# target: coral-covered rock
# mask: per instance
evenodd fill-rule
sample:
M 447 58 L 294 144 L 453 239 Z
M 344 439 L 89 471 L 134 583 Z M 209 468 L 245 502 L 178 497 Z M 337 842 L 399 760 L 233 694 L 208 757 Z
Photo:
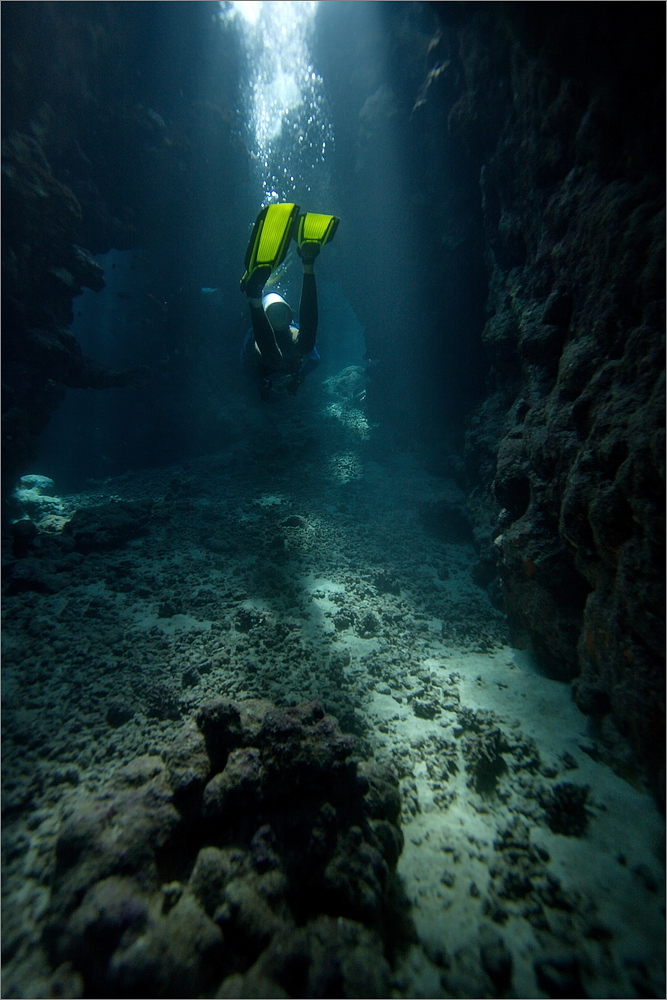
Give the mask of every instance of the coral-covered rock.
M 202 732 L 193 721 L 189 720 L 182 728 L 171 743 L 165 755 L 165 760 L 169 773 L 171 787 L 176 795 L 199 791 L 203 787 L 211 769 L 211 763 L 207 754 L 205 742 Z
M 512 953 L 502 937 L 490 928 L 482 926 L 480 934 L 480 956 L 482 967 L 499 994 L 504 994 L 510 989 L 513 972 L 513 958 Z
M 361 761 L 358 767 L 358 775 L 364 789 L 364 797 L 369 815 L 377 820 L 387 820 L 394 824 L 397 823 L 401 807 L 401 797 L 397 787 L 395 774 L 387 767 L 380 765 L 373 761 Z
M 552 831 L 563 835 L 579 837 L 583 835 L 588 825 L 588 811 L 586 807 L 591 787 L 570 782 L 563 782 L 555 785 L 550 789 L 542 792 L 539 797 L 540 803 L 544 809 L 549 827 Z
M 272 828 L 269 824 L 263 824 L 256 832 L 253 837 L 251 843 L 251 858 L 254 869 L 259 872 L 264 872 L 276 868 L 279 864 L 279 859 L 276 850 L 276 839 L 275 834 Z
M 263 996 L 342 995 L 386 996 L 389 971 L 382 953 L 384 940 L 395 944 L 399 899 L 393 880 L 403 841 L 398 824 L 400 798 L 393 773 L 368 761 L 358 770 L 352 756 L 354 744 L 316 702 L 280 708 L 259 700 L 236 703 L 219 698 L 203 706 L 181 730 L 162 760 L 143 756 L 118 771 L 102 793 L 74 795 L 58 838 L 52 904 L 45 940 L 54 963 L 82 982 L 85 995 L 193 997 L 232 990 L 240 996 L 256 990 Z
M 192 895 L 185 893 L 168 913 L 152 920 L 145 933 L 130 943 L 123 942 L 113 955 L 109 964 L 107 979 L 108 986 L 114 996 L 123 997 L 159 996 L 160 997 L 198 997 L 212 988 L 224 966 L 223 933 L 208 917 Z
M 535 960 L 534 965 L 536 979 L 539 987 L 550 997 L 569 997 L 582 994 L 583 990 L 581 962 L 574 952 L 562 952 L 559 954 L 543 956 Z
M 374 998 L 388 996 L 390 989 L 390 968 L 382 953 L 381 940 L 358 923 L 340 918 L 321 917 L 302 928 L 282 932 L 276 935 L 271 945 L 245 975 L 234 975 L 225 980 L 216 996 L 222 998 L 272 997 L 276 998 L 330 996 Z
M 462 741 L 463 754 L 466 761 L 466 770 L 469 775 L 469 784 L 482 794 L 488 794 L 494 791 L 500 776 L 507 771 L 507 766 L 502 755 L 508 748 L 505 738 L 499 728 L 489 728 L 481 733 L 472 735 Z
M 178 821 L 178 815 L 172 803 L 172 794 L 165 767 L 158 757 L 142 757 L 119 770 L 107 791 L 94 795 L 82 792 L 76 793 L 64 821 L 56 843 L 56 866 L 53 896 L 53 916 L 49 924 L 48 935 L 69 958 L 69 948 L 62 940 L 63 924 L 82 895 L 97 883 L 112 876 L 132 877 L 143 891 L 155 890 L 159 882 L 155 855 L 168 841 Z
M 189 889 L 197 899 L 208 915 L 212 917 L 223 901 L 223 894 L 226 887 L 232 880 L 240 878 L 250 871 L 250 861 L 246 852 L 236 848 L 226 848 L 222 849 L 212 846 L 206 846 L 199 851 L 188 884 Z
M 72 300 L 86 287 L 98 291 L 104 286 L 103 270 L 81 244 L 83 221 L 82 206 L 70 187 L 57 178 L 36 136 L 28 134 L 28 121 L 24 122 L 25 132 L 9 131 L 3 138 L 3 433 L 3 500 L 7 497 L 17 477 L 36 455 L 38 439 L 52 412 L 64 397 L 64 387 L 103 387 L 145 383 L 148 370 L 139 367 L 122 372 L 110 370 L 86 357 L 69 327 L 73 319 Z
M 103 972 L 112 954 L 120 945 L 127 946 L 143 933 L 149 919 L 147 898 L 138 888 L 136 882 L 127 877 L 111 876 L 93 884 L 67 922 L 64 938 L 59 945 L 60 950 L 67 954 L 76 955 L 77 966 L 89 983 L 103 983 Z
M 383 899 L 388 879 L 389 869 L 380 852 L 365 841 L 361 829 L 352 826 L 340 840 L 338 850 L 324 871 L 323 886 L 336 911 L 373 927 L 380 926 L 383 914 Z
M 35 523 L 28 518 L 22 518 L 11 525 L 12 543 L 12 555 L 19 559 L 25 556 L 30 550 L 34 541 L 38 534 L 38 529 Z
M 495 923 L 502 924 L 512 915 L 522 915 L 538 930 L 548 927 L 544 907 L 556 907 L 562 910 L 571 910 L 575 904 L 575 900 L 563 891 L 559 881 L 547 868 L 548 853 L 542 848 L 531 845 L 529 827 L 518 818 L 514 818 L 494 842 L 495 859 L 488 868 L 491 879 L 488 895 L 484 907 L 486 913 Z
M 230 752 L 223 770 L 214 776 L 204 789 L 203 800 L 203 812 L 206 817 L 220 816 L 227 810 L 236 808 L 246 810 L 256 808 L 259 804 L 267 776 L 259 750 L 251 747 L 237 749 Z
M 235 704 L 227 699 L 220 698 L 205 703 L 198 711 L 195 716 L 197 725 L 204 737 L 207 751 L 214 772 L 220 771 L 224 766 L 229 751 L 243 742 L 243 730 L 239 709 Z
M 63 585 L 55 572 L 55 568 L 51 562 L 33 558 L 28 557 L 18 559 L 11 564 L 4 587 L 7 596 L 29 591 L 46 594 L 56 593 Z
M 141 537 L 147 533 L 150 507 L 142 502 L 115 502 L 96 507 L 82 509 L 76 512 L 67 524 L 65 530 L 74 540 L 77 551 L 86 554 L 97 551 L 107 551 L 120 547 L 128 541 Z
M 350 756 L 355 746 L 354 737 L 342 734 L 336 721 L 331 717 L 325 715 L 321 704 L 315 701 L 301 706 L 274 709 L 266 714 L 257 737 L 257 745 L 264 750 L 263 760 L 271 776 L 280 777 L 281 786 L 279 794 L 290 798 L 303 795 L 310 788 L 319 788 L 323 775 L 327 773 L 329 781 L 335 781 L 340 776 L 343 781 L 349 781 L 349 771 L 354 767 L 350 762 Z M 272 795 L 277 794 L 276 785 L 272 784 Z
M 285 917 L 276 912 L 258 888 L 256 879 L 240 877 L 231 880 L 224 889 L 221 901 L 214 914 L 214 920 L 223 930 L 228 929 L 234 937 L 242 942 L 242 947 L 251 954 L 257 954 L 268 945 L 274 934 L 286 926 Z

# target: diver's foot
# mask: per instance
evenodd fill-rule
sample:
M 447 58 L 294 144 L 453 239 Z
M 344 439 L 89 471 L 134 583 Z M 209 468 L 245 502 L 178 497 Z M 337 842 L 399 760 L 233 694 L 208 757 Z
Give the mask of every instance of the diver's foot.
M 240 285 L 241 289 L 246 295 L 249 298 L 261 299 L 264 287 L 271 274 L 272 270 L 271 266 L 267 265 L 261 267 L 257 267 L 250 275 L 246 273 L 242 279 Z

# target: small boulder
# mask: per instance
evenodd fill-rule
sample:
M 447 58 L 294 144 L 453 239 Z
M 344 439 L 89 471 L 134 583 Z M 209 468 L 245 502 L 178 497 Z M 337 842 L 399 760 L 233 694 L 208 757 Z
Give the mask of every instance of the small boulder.
M 224 767 L 229 751 L 243 743 L 243 728 L 241 722 L 241 716 L 237 705 L 225 698 L 217 698 L 204 703 L 197 712 L 195 717 L 196 723 L 204 738 L 207 752 L 211 762 L 212 770 L 219 771 Z
M 232 926 L 235 936 L 242 938 L 246 947 L 257 949 L 266 947 L 275 933 L 285 927 L 285 921 L 275 913 L 266 900 L 257 890 L 256 886 L 247 878 L 239 877 L 231 881 L 224 889 L 223 900 L 214 917 L 215 922 L 224 930 L 228 926 Z
M 586 785 L 580 785 L 570 782 L 562 782 L 540 793 L 539 801 L 545 811 L 548 825 L 553 832 L 561 835 L 579 837 L 583 836 L 588 824 L 587 802 L 590 791 L 590 787 Z
M 172 909 L 165 915 L 153 920 L 144 934 L 126 946 L 118 948 L 113 955 L 109 966 L 108 985 L 116 990 L 110 996 L 175 996 L 174 988 L 178 983 L 178 996 L 206 996 L 219 980 L 224 958 L 223 933 L 209 918 L 192 894 L 184 893 Z
M 56 874 L 52 897 L 57 918 L 67 913 L 94 883 L 112 875 L 136 875 L 145 887 L 158 882 L 155 853 L 167 840 L 178 821 L 178 815 L 172 804 L 172 795 L 165 766 L 159 758 L 146 756 L 139 758 L 117 772 L 107 790 L 94 795 L 82 791 L 77 793 L 72 807 L 63 822 L 56 844 Z
M 47 594 L 55 593 L 62 589 L 63 584 L 52 570 L 51 564 L 35 558 L 22 558 L 15 561 L 11 566 L 5 587 L 5 594 L 9 596 L 25 592 L 33 592 Z
M 185 794 L 198 791 L 203 788 L 211 769 L 210 763 L 203 734 L 193 720 L 189 720 L 179 731 L 166 752 L 165 757 L 171 785 L 175 795 Z
M 92 552 L 109 551 L 119 547 L 130 541 L 147 534 L 150 509 L 149 504 L 138 502 L 119 502 L 77 510 L 64 529 L 74 539 L 76 550 L 86 555 Z
M 261 797 L 266 776 L 260 753 L 255 747 L 234 749 L 229 755 L 224 770 L 215 775 L 205 788 L 203 795 L 203 814 L 207 817 L 219 816 L 232 807 L 247 810 L 256 807 Z
M 195 897 L 208 915 L 212 917 L 223 901 L 223 894 L 226 886 L 234 879 L 246 874 L 250 867 L 247 853 L 237 848 L 227 848 L 221 849 L 211 845 L 200 849 L 188 883 L 188 889 Z

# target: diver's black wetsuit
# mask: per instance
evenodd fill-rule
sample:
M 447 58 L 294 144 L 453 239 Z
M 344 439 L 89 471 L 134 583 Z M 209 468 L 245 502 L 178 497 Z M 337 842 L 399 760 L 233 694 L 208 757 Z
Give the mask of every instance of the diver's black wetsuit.
M 318 306 L 315 276 L 311 269 L 310 274 L 304 271 L 299 309 L 299 330 L 298 337 L 294 345 L 296 353 L 302 357 L 309 353 L 314 348 L 318 324 Z M 276 372 L 284 372 L 286 360 L 277 344 L 274 331 L 259 300 L 248 299 L 249 303 L 254 338 L 265 366 Z
M 316 282 L 311 265 L 305 265 L 304 270 L 299 308 L 299 327 L 291 326 L 283 331 L 274 331 L 259 298 L 248 297 L 252 327 L 245 339 L 242 352 L 243 364 L 258 378 L 261 390 L 271 389 L 274 377 L 292 376 L 287 390 L 294 394 L 303 379 L 319 362 L 319 355 L 315 348 L 315 342 L 318 325 L 318 308 Z M 293 331 L 297 331 L 296 337 L 292 338 Z

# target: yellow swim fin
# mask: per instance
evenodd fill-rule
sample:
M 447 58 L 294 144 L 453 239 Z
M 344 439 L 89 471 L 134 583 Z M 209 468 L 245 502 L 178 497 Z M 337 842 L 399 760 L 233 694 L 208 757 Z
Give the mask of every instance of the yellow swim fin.
M 245 257 L 245 272 L 241 281 L 241 290 L 245 291 L 250 283 L 256 286 L 256 290 L 261 288 L 273 269 L 280 265 L 286 256 L 290 241 L 295 232 L 300 206 L 292 203 L 280 203 L 266 206 L 261 209 L 254 224 Z
M 340 219 L 335 216 L 312 213 L 304 213 L 299 218 L 297 237 L 297 241 L 299 248 L 308 243 L 315 243 L 320 247 L 332 240 L 338 226 Z

